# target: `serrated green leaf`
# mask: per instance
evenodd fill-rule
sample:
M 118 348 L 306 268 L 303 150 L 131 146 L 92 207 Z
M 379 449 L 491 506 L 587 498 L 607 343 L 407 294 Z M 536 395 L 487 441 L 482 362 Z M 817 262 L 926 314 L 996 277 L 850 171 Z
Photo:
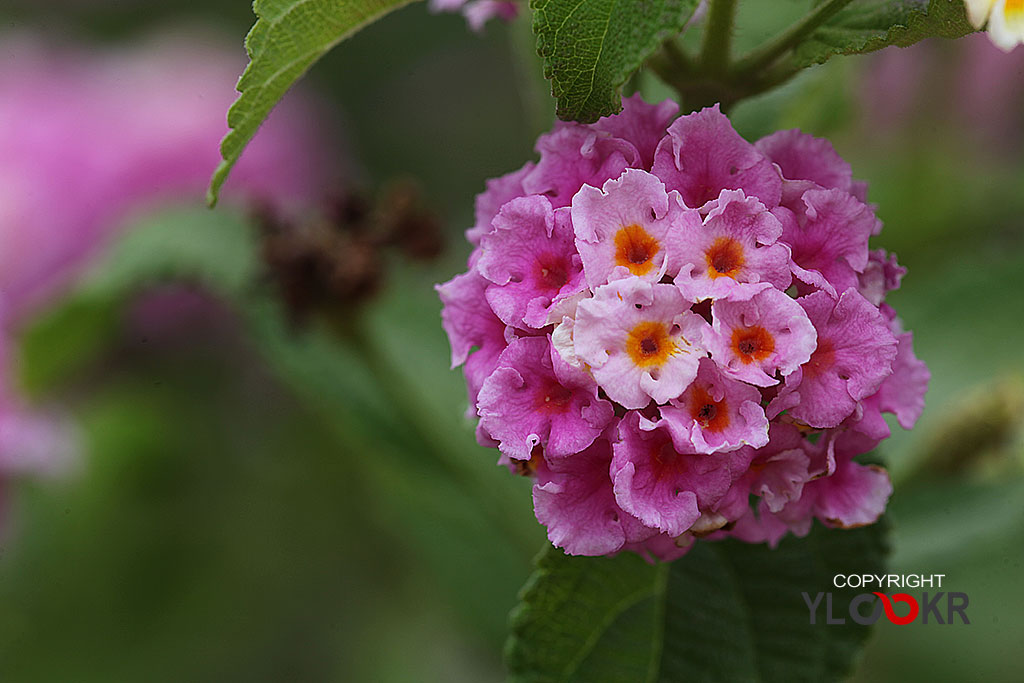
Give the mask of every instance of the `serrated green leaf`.
M 320 58 L 336 45 L 370 23 L 415 0 L 255 0 L 253 6 L 257 20 L 246 39 L 246 47 L 250 61 L 237 86 L 240 95 L 228 113 L 229 132 L 221 143 L 222 161 L 213 175 L 208 193 L 208 202 L 215 204 L 219 191 L 233 166 L 266 117 L 291 86 Z
M 533 29 L 537 37 L 537 49 L 544 62 L 545 77 L 552 81 L 552 94 L 557 100 L 556 114 L 561 119 L 590 123 L 621 110 L 621 88 L 629 76 L 668 38 L 680 32 L 697 7 L 698 0 L 531 0 L 530 7 L 534 11 Z
M 511 634 L 506 649 L 511 681 L 518 683 L 621 683 L 696 681 L 827 681 L 845 676 L 870 629 L 847 618 L 845 625 L 826 625 L 824 598 L 818 608 L 816 625 L 810 624 L 809 611 L 801 593 L 832 592 L 835 616 L 840 616 L 852 597 L 863 590 L 834 588 L 832 578 L 837 573 L 882 573 L 887 550 L 885 524 L 850 531 L 829 530 L 819 526 L 806 538 L 787 537 L 776 550 L 734 541 L 700 542 L 688 555 L 672 563 L 649 564 L 631 552 L 612 558 L 569 557 L 553 547 L 543 552 L 511 618 Z
M 965 6 L 962 0 L 855 0 L 849 6 L 809 34 L 795 49 L 794 56 L 797 66 L 805 67 L 824 62 L 834 55 L 846 55 L 872 52 L 893 45 L 905 47 L 930 37 L 959 38 L 975 31 L 966 18 Z

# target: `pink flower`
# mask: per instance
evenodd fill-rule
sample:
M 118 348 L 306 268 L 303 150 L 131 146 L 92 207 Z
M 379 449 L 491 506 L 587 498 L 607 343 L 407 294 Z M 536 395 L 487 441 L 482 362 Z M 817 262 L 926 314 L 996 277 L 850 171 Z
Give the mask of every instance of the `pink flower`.
M 875 250 L 870 252 L 868 262 L 863 271 L 858 276 L 858 291 L 874 305 L 878 306 L 882 304 L 888 292 L 899 288 L 902 278 L 906 273 L 906 269 L 899 265 L 894 254 L 888 254 L 883 250 Z
M 813 478 L 812 464 L 821 459 L 815 455 L 820 449 L 807 441 L 795 426 L 774 421 L 769 429 L 770 444 L 757 450 L 751 459 L 748 469 L 734 482 L 731 489 L 715 509 L 729 520 L 741 520 L 750 514 L 750 495 L 758 496 L 768 511 L 773 513 L 778 512 L 790 502 L 800 499 L 804 484 Z
M 871 523 L 883 512 L 892 486 L 883 470 L 854 461 L 889 434 L 882 412 L 891 412 L 908 429 L 921 412 L 929 375 L 885 299 L 905 274 L 894 258 L 867 245 L 881 225 L 863 200 L 866 190 L 828 142 L 792 130 L 774 134 L 753 145 L 740 138 L 716 107 L 675 119 L 672 103 L 651 107 L 635 96 L 625 101 L 623 113 L 590 125 L 560 124 L 537 143 L 540 160 L 486 185 L 469 237 L 480 242 L 469 259 L 468 272 L 439 287 L 455 364 L 463 363 L 482 442 L 501 450 L 500 462 L 535 477 L 534 508 L 551 541 L 571 554 L 638 553 L 652 561 L 679 558 L 699 539 L 734 538 L 774 544 L 786 533 L 806 534 L 814 519 L 839 528 Z
M 583 267 L 575 251 L 573 233 L 567 209 L 553 211 L 550 202 L 542 196 L 533 195 L 514 199 L 505 204 L 494 219 L 492 231 L 483 236 L 477 269 L 490 283 L 486 290 L 487 302 L 502 321 L 514 327 L 540 328 L 546 326 L 550 309 L 558 301 L 584 290 Z
M 638 168 L 641 162 L 639 153 L 631 143 L 590 127 L 578 124 L 559 124 L 552 132 L 542 135 L 538 140 L 536 147 L 541 159 L 523 179 L 523 188 L 527 193 L 548 195 L 554 207 L 570 206 L 573 198 L 583 185 L 602 187 L 606 180 L 618 178 L 626 168 Z
M 788 181 L 807 180 L 825 188 L 835 188 L 854 195 L 854 185 L 851 166 L 838 155 L 829 141 L 802 133 L 798 130 L 786 130 L 776 132 L 758 141 L 755 146 L 773 162 L 778 166 L 784 179 Z
M 754 197 L 746 197 L 742 190 L 723 190 L 716 200 L 707 203 L 708 212 L 702 227 L 683 234 L 682 263 L 676 283 L 686 298 L 692 301 L 727 298 L 743 301 L 769 286 L 785 291 L 791 281 L 789 251 L 785 245 L 776 243 L 783 232 L 782 223 Z
M 706 211 L 709 203 L 715 201 L 724 189 L 742 189 L 746 195 L 755 197 L 770 210 L 779 204 L 782 180 L 772 161 L 738 134 L 717 106 L 679 118 L 669 127 L 667 135 L 658 146 L 652 171 L 670 188 L 680 192 L 686 206 Z
M 762 528 L 770 534 L 781 526 L 803 536 L 809 530 L 811 518 L 816 518 L 831 527 L 852 528 L 874 523 L 882 514 L 893 488 L 885 469 L 874 465 L 862 465 L 853 461 L 854 457 L 871 449 L 877 442 L 860 436 L 853 432 L 842 432 L 830 435 L 827 455 L 829 466 L 823 475 L 818 473 L 805 483 L 799 496 L 774 512 L 763 500 L 759 506 Z
M 234 97 L 234 86 L 245 56 L 210 41 L 167 36 L 139 46 L 103 52 L 69 48 L 15 36 L 4 38 L 5 49 L 0 56 L 0 290 L 7 305 L 7 321 L 17 320 L 58 292 L 132 213 L 166 202 L 201 204 L 211 172 L 219 160 L 218 143 L 228 129 L 224 114 Z M 278 108 L 243 156 L 226 187 L 226 199 L 250 197 L 283 208 L 321 193 L 326 174 L 323 145 L 312 132 L 314 117 L 309 107 L 294 99 Z
M 484 381 L 497 367 L 498 358 L 507 345 L 510 332 L 502 321 L 495 315 L 486 298 L 486 290 L 490 283 L 474 269 L 457 276 L 448 282 L 436 287 L 444 307 L 442 311 L 442 323 L 451 343 L 451 368 L 466 364 L 466 373 L 471 409 L 469 413 L 475 417 L 477 396 Z
M 533 491 L 533 498 L 538 521 L 547 527 L 550 541 L 571 554 L 594 555 L 610 554 L 622 549 L 626 543 L 641 543 L 657 533 L 620 507 L 608 482 L 612 456 L 609 441 L 601 439 L 574 457 L 554 460 L 547 464 L 542 457 Z
M 623 98 L 623 111 L 616 115 L 601 118 L 592 126 L 597 130 L 607 133 L 618 139 L 626 141 L 633 145 L 639 155 L 642 169 L 650 170 L 653 164 L 655 153 L 659 144 L 666 134 L 669 126 L 678 115 L 679 107 L 675 102 L 668 100 L 653 106 L 645 103 L 638 92 L 630 97 Z
M 682 394 L 660 410 L 662 419 L 658 424 L 667 430 L 678 449 L 700 453 L 730 452 L 744 446 L 759 448 L 768 444 L 768 421 L 760 405 L 761 393 L 756 387 L 727 377 L 710 358 L 701 358 L 696 378 Z
M 681 253 L 681 237 L 701 225 L 698 212 L 683 207 L 677 193 L 666 193 L 663 183 L 654 176 L 641 170 L 627 169 L 620 178 L 607 181 L 601 190 L 584 184 L 574 197 L 572 205 L 572 221 L 576 234 L 576 246 L 581 255 L 589 287 L 595 288 L 613 279 L 632 275 L 654 282 L 658 281 L 666 274 L 675 275 L 683 261 Z
M 884 379 L 891 374 L 897 350 L 897 342 L 880 311 L 853 289 L 848 289 L 836 302 L 825 292 L 817 292 L 798 300 L 817 331 L 817 347 L 808 362 L 786 377 L 783 388 L 769 406 L 769 415 L 775 416 L 785 409 L 791 417 L 817 428 L 835 427 L 853 412 L 859 402 L 875 393 Z
M 641 415 L 633 413 L 620 423 L 618 439 L 613 446 L 611 473 L 615 497 L 621 507 L 635 516 L 647 526 L 675 537 L 685 533 L 701 516 L 703 510 L 710 509 L 730 488 L 731 476 L 726 460 L 717 456 L 681 453 L 677 450 L 669 433 L 663 429 L 644 430 L 640 423 Z
M 913 354 L 913 335 L 910 331 L 897 334 L 897 351 L 892 374 L 883 381 L 877 392 L 861 402 L 857 411 L 847 420 L 851 428 L 873 438 L 881 440 L 890 436 L 890 430 L 881 413 L 895 414 L 898 424 L 905 429 L 911 429 L 916 423 L 924 408 L 924 398 L 930 379 L 930 373 L 926 365 Z
M 554 350 L 548 337 L 529 337 L 514 340 L 502 353 L 495 369 L 484 382 L 477 401 L 481 427 L 500 444 L 499 449 L 511 458 L 527 460 L 538 444 L 549 458 L 558 458 L 575 454 L 587 448 L 604 430 L 614 417 L 613 405 L 597 396 L 597 385 L 587 372 L 569 366 Z
M 707 354 L 702 340 L 707 323 L 690 311 L 676 288 L 665 284 L 651 284 L 634 276 L 599 287 L 592 298 L 580 301 L 574 332 L 575 349 L 580 359 L 588 364 L 595 379 L 611 399 L 628 408 L 644 408 L 652 399 L 659 405 L 680 394 L 696 377 L 699 358 Z
M 862 465 L 853 461 L 854 456 L 864 452 L 862 442 L 858 443 L 853 433 L 847 432 L 838 436 L 835 447 L 836 455 L 836 468 L 830 475 L 816 479 L 807 484 L 801 498 L 813 502 L 813 515 L 828 525 L 843 528 L 853 528 L 874 523 L 882 515 L 893 489 L 887 471 L 876 465 Z
M 785 378 L 809 360 L 817 345 L 817 332 L 799 303 L 778 289 L 764 289 L 746 301 L 716 300 L 712 306 L 713 332 L 706 339 L 712 357 L 728 375 L 757 386 L 770 386 L 778 383 L 776 373 Z
M 881 225 L 870 208 L 849 193 L 836 189 L 807 189 L 801 196 L 792 219 L 782 223 L 785 227 L 780 240 L 791 248 L 793 274 L 802 282 L 827 292 L 833 297 L 849 288 L 858 286 L 858 276 L 868 266 L 868 239 Z
M 475 203 L 475 212 L 476 222 L 474 226 L 466 231 L 466 237 L 474 245 L 479 244 L 481 237 L 492 230 L 491 223 L 504 204 L 511 200 L 527 194 L 523 187 L 523 179 L 533 171 L 535 164 L 529 162 L 521 168 L 498 178 L 487 180 L 486 185 L 486 190 L 477 197 Z

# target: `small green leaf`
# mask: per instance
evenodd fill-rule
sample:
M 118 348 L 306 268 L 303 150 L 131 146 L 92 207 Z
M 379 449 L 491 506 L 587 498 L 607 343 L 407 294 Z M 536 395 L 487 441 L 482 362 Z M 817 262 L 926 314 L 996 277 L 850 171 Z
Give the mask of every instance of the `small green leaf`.
M 531 0 L 530 5 L 534 12 L 533 29 L 537 37 L 537 49 L 544 62 L 545 77 L 552 81 L 552 94 L 557 100 L 556 114 L 561 119 L 591 123 L 603 116 L 614 114 L 621 110 L 621 87 L 627 79 L 665 40 L 681 31 L 697 6 L 699 0 Z
M 959 38 L 975 31 L 966 18 L 965 6 L 962 0 L 856 0 L 808 35 L 795 49 L 794 56 L 797 66 L 805 67 L 824 62 L 834 55 L 845 55 L 871 52 L 893 45 L 905 47 L 930 37 Z
M 272 109 L 294 83 L 320 58 L 336 45 L 370 23 L 413 0 L 255 0 L 253 7 L 258 19 L 245 40 L 250 61 L 237 86 L 240 96 L 228 112 L 228 122 L 231 129 L 221 144 L 222 161 L 214 173 L 208 193 L 208 202 L 215 204 L 219 191 L 231 169 Z
M 848 672 L 870 629 L 852 622 L 846 610 L 852 596 L 866 591 L 833 587 L 835 573 L 882 573 L 887 550 L 885 524 L 849 531 L 830 530 L 819 526 L 806 538 L 787 537 L 776 549 L 733 541 L 699 542 L 688 555 L 674 562 L 651 565 L 629 552 L 613 558 L 569 557 L 553 547 L 543 552 L 511 618 L 512 633 L 505 649 L 512 682 L 520 683 L 621 683 L 693 681 L 819 681 L 840 679 Z M 844 625 L 827 625 L 823 596 L 813 626 L 803 592 L 813 601 L 819 592 L 832 593 L 833 617 L 846 616 Z

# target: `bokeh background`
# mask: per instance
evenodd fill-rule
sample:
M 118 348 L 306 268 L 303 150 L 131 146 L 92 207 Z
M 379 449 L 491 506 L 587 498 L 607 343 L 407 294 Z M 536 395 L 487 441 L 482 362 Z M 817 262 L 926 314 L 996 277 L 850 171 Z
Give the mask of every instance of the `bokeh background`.
M 511 476 L 474 440 L 460 373 L 451 371 L 433 285 L 462 270 L 469 248 L 461 236 L 484 181 L 533 159 L 532 141 L 552 124 L 552 105 L 533 53 L 528 22 L 495 23 L 474 35 L 459 15 L 432 15 L 422 3 L 394 13 L 330 53 L 286 102 L 282 153 L 272 143 L 213 213 L 203 208 L 203 189 L 235 78 L 245 63 L 241 40 L 252 20 L 245 0 L 7 1 L 0 10 L 0 86 L 10 98 L 44 78 L 26 55 L 72 55 L 49 70 L 67 79 L 40 95 L 40 112 L 82 108 L 102 91 L 141 105 L 98 107 L 98 119 L 115 122 L 121 146 L 134 149 L 184 128 L 169 111 L 212 133 L 165 140 L 140 160 L 116 166 L 112 142 L 99 157 L 116 169 L 109 198 L 88 184 L 99 172 L 84 151 L 99 129 L 56 123 L 0 117 L 0 138 L 47 140 L 54 149 L 47 199 L 11 211 L 21 173 L 0 174 L 0 263 L 19 265 L 45 249 L 58 256 L 38 267 L 54 281 L 5 320 L 6 385 L 25 415 L 49 421 L 65 452 L 58 468 L 3 474 L 4 527 L 0 541 L 0 681 L 499 681 L 506 617 L 545 539 L 530 510 L 528 481 Z M 877 626 L 855 677 L 861 681 L 1020 680 L 1024 665 L 1024 211 L 1024 48 L 1006 56 L 976 37 L 834 61 L 734 110 L 735 125 L 750 139 L 787 126 L 830 138 L 869 189 L 886 227 L 874 244 L 896 252 L 910 273 L 891 298 L 933 375 L 925 413 L 913 433 L 895 432 L 878 453 L 894 474 L 892 571 L 945 574 L 948 588 L 970 595 L 971 626 Z M 272 211 L 286 231 L 317 223 L 317 207 L 354 191 L 377 197 L 399 178 L 416 183 L 422 205 L 438 216 L 445 248 L 431 260 L 408 258 L 399 243 L 370 249 L 363 262 L 379 287 L 350 288 L 296 316 L 271 272 L 258 225 Z M 741 48 L 778 31 L 806 3 L 746 0 L 737 39 Z M 195 65 L 198 44 L 225 57 L 224 69 L 161 68 L 145 60 L 156 51 Z M 53 216 L 98 204 L 123 208 L 54 223 Z M 168 145 L 199 165 L 171 178 Z M 185 73 L 197 78 L 178 99 L 160 99 Z M 652 100 L 668 94 L 643 73 L 635 84 Z

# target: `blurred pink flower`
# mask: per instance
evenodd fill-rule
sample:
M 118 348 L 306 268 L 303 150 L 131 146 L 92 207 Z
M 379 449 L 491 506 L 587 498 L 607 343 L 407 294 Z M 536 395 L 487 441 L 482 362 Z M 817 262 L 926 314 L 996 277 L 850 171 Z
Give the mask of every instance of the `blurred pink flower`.
M 432 12 L 461 12 L 472 30 L 480 32 L 488 21 L 493 18 L 499 18 L 507 22 L 514 20 L 519 15 L 520 5 L 516 0 L 430 0 L 429 6 Z
M 11 476 L 58 471 L 73 458 L 78 444 L 68 420 L 24 406 L 11 379 L 12 364 L 5 351 L 25 318 L 57 295 L 118 230 L 128 226 L 130 215 L 169 203 L 203 204 L 208 179 L 219 160 L 219 142 L 227 131 L 226 113 L 236 95 L 234 86 L 245 64 L 244 53 L 192 32 L 188 37 L 168 34 L 133 46 L 111 49 L 68 47 L 65 42 L 22 35 L 0 37 L 0 198 L 0 508 Z M 324 196 L 332 167 L 313 106 L 293 98 L 277 109 L 243 155 L 225 188 L 224 201 L 256 201 L 278 212 Z
M 1016 157 L 1024 140 L 1019 122 L 1024 111 L 1024 49 L 1007 54 L 992 44 L 984 34 L 971 34 L 957 41 L 927 40 L 905 49 L 889 48 L 871 57 L 863 73 L 861 89 L 865 131 L 886 145 L 893 139 L 913 130 L 930 129 L 938 125 L 955 127 L 958 135 L 990 154 Z
M 1024 49 L 1007 54 L 997 48 L 981 34 L 974 34 L 956 42 L 960 67 L 956 75 L 954 101 L 959 104 L 953 109 L 958 121 L 977 142 L 996 152 L 1016 155 L 1023 140 L 1020 122 L 1024 113 Z
M 0 294 L 8 314 L 5 324 L 16 323 L 26 312 L 60 290 L 83 263 L 132 213 L 165 201 L 201 203 L 208 180 L 219 159 L 218 143 L 227 131 L 226 112 L 235 96 L 234 85 L 244 65 L 244 53 L 224 49 L 213 40 L 167 35 L 140 45 L 105 51 L 50 45 L 32 37 L 6 37 L 0 60 Z M 225 200 L 256 199 L 278 208 L 322 195 L 328 165 L 311 106 L 292 98 L 275 111 L 245 153 L 225 187 Z

